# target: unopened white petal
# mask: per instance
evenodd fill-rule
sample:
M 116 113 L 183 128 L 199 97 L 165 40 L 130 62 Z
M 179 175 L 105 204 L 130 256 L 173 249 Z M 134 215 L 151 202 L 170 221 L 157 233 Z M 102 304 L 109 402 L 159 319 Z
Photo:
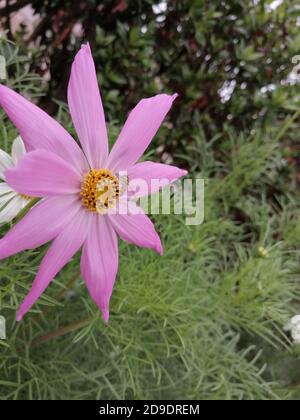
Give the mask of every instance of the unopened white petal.
M 5 207 L 1 208 L 0 215 L 0 223 L 7 223 L 14 219 L 20 211 L 22 208 L 22 197 L 16 194 L 7 204 Z
M 25 144 L 24 143 L 20 135 L 14 141 L 12 147 L 12 158 L 14 162 L 14 164 L 17 164 L 18 160 L 26 154 Z
M 4 206 L 9 202 L 10 202 L 12 198 L 13 198 L 18 195 L 17 194 L 16 192 L 10 192 L 1 196 L 0 197 L 0 212 Z
M 4 180 L 5 180 L 4 174 L 5 170 L 14 166 L 14 162 L 12 158 L 4 151 L 1 148 L 0 151 L 0 178 Z
M 7 194 L 11 192 L 14 192 L 11 187 L 10 188 L 6 182 L 0 182 L 0 196 L 5 195 L 3 194 Z

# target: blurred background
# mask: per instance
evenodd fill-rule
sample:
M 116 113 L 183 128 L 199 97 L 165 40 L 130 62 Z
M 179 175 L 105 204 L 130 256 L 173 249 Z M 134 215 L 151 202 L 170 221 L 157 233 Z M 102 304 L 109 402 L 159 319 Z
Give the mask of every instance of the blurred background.
M 11 259 L 1 267 L 0 309 L 6 313 L 11 330 L 9 344 L 2 349 L 5 359 L 0 390 L 3 399 L 120 398 L 261 399 L 299 398 L 300 385 L 299 349 L 283 329 L 289 318 L 299 312 L 299 238 L 300 232 L 299 209 L 300 161 L 299 123 L 300 113 L 300 6 L 298 1 L 141 0 L 35 0 L 0 0 L 1 53 L 7 62 L 7 78 L 3 82 L 35 101 L 74 132 L 67 113 L 66 94 L 72 61 L 81 44 L 87 41 L 91 44 L 112 142 L 130 110 L 141 98 L 163 92 L 180 94 L 150 149 L 151 159 L 188 168 L 192 177 L 201 176 L 207 180 L 205 204 L 206 209 L 205 224 L 196 228 L 186 227 L 179 215 L 170 220 L 160 216 L 155 218 L 164 240 L 166 253 L 162 261 L 143 251 L 121 248 L 123 261 L 112 303 L 111 324 L 107 330 L 102 326 L 96 310 L 86 297 L 81 277 L 76 275 L 76 261 L 68 266 L 34 310 L 41 315 L 38 323 L 34 315 L 16 328 L 14 321 L 14 312 L 18 302 L 28 289 L 39 260 L 35 251 L 17 258 L 18 268 L 13 274 Z M 16 132 L 3 113 L 2 120 L 1 147 L 9 149 Z M 65 292 L 58 292 L 75 274 L 76 278 Z M 43 315 L 45 307 L 55 308 L 53 317 Z M 20 353 L 20 346 L 29 350 L 29 356 Z

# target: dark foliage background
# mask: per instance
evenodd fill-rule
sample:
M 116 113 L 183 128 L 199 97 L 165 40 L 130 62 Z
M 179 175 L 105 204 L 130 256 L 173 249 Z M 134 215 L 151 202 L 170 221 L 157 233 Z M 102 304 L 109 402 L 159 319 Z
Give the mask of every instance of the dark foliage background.
M 299 51 L 300 44 L 299 25 L 299 9 L 296 1 L 283 2 L 278 8 L 274 2 L 248 0 L 244 1 L 168 0 L 163 1 L 135 0 L 87 0 L 71 1 L 67 0 L 35 1 L 18 0 L 8 2 L 0 11 L 3 22 L 12 39 L 20 41 L 24 48 L 33 51 L 32 70 L 43 76 L 50 71 L 50 80 L 41 104 L 54 114 L 57 108 L 52 98 L 65 100 L 67 84 L 72 60 L 81 43 L 87 41 L 91 43 L 94 52 L 108 119 L 112 120 L 125 118 L 125 114 L 141 97 L 152 95 L 161 91 L 178 92 L 180 105 L 175 107 L 170 118 L 172 134 L 165 133 L 161 154 L 167 152 L 184 155 L 187 145 L 193 141 L 193 135 L 201 123 L 208 138 L 219 132 L 226 125 L 242 130 L 250 131 L 256 126 L 281 123 L 287 113 L 296 109 L 299 103 L 299 86 L 284 82 L 296 64 L 291 61 Z M 39 18 L 34 30 L 29 30 L 26 21 L 13 34 L 10 19 L 14 12 L 29 4 Z

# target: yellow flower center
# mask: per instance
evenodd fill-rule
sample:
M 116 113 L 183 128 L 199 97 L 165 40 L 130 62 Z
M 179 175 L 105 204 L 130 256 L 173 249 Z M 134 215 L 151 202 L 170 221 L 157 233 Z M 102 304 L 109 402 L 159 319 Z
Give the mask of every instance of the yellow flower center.
M 85 177 L 82 186 L 80 195 L 81 195 L 83 204 L 89 211 L 104 214 L 116 205 L 118 198 L 123 191 L 120 179 L 110 171 L 107 169 L 92 169 Z

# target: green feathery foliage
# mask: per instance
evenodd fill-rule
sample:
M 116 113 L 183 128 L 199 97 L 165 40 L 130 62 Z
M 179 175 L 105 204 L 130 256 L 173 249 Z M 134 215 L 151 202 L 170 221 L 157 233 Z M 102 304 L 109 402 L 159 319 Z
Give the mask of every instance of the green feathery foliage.
M 200 226 L 185 226 L 183 215 L 155 216 L 156 225 L 162 236 L 165 252 L 162 258 L 149 251 L 120 243 L 120 268 L 111 303 L 111 319 L 108 327 L 104 326 L 98 310 L 89 297 L 79 272 L 79 254 L 63 269 L 24 320 L 18 325 L 15 321 L 16 308 L 29 290 L 46 247 L 22 253 L 0 262 L 0 313 L 7 319 L 7 340 L 0 340 L 0 399 L 178 399 L 275 399 L 299 397 L 299 360 L 299 349 L 292 347 L 282 328 L 297 311 L 300 293 L 298 279 L 300 253 L 298 243 L 300 231 L 299 212 L 299 199 L 283 175 L 286 166 L 280 141 L 284 131 L 295 126 L 288 118 L 281 126 L 257 129 L 250 135 L 225 126 L 221 134 L 212 139 L 205 138 L 200 119 L 192 141 L 178 158 L 186 162 L 192 175 L 207 178 L 205 194 L 205 222 Z M 22 55 L 11 45 L 2 40 L 0 48 L 14 77 L 6 82 L 32 99 L 42 94 L 43 86 L 40 80 L 28 72 L 30 58 Z M 0 146 L 8 151 L 17 132 L 1 110 Z M 59 103 L 58 119 L 72 132 L 71 124 L 64 104 Z M 122 121 L 114 121 L 109 127 L 114 139 Z M 2 236 L 10 227 L 6 225 L 1 228 Z

